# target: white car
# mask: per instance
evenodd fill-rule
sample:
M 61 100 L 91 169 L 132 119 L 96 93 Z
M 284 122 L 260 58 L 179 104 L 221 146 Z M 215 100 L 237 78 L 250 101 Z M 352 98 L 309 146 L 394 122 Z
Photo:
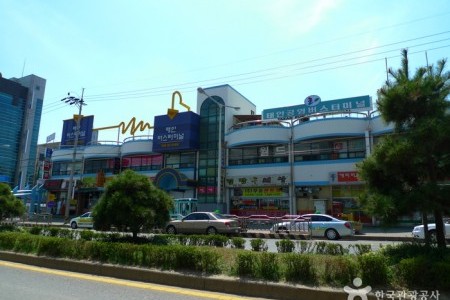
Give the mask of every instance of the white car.
M 93 223 L 92 212 L 87 212 L 75 218 L 70 219 L 70 223 L 69 223 L 72 229 L 77 229 L 78 227 L 83 228 L 93 228 Z
M 272 226 L 271 232 L 278 232 L 282 231 L 291 232 L 304 232 L 310 230 L 311 236 L 316 237 L 325 237 L 330 240 L 336 240 L 348 236 L 354 236 L 354 231 L 350 222 L 338 219 L 328 215 L 322 214 L 305 214 L 292 221 L 278 223 Z
M 418 239 L 424 239 L 424 225 L 414 226 L 412 233 L 413 238 Z M 431 240 L 436 240 L 436 225 L 435 223 L 432 223 L 428 224 L 428 231 L 430 234 Z M 450 239 L 450 219 L 445 219 L 447 220 L 444 220 L 445 233 L 445 237 L 446 239 Z

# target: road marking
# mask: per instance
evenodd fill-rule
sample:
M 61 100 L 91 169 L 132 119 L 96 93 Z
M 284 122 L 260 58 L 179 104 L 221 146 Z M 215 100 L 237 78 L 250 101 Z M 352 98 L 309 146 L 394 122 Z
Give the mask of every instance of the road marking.
M 202 298 L 224 300 L 234 300 L 251 299 L 251 298 L 229 295 L 225 295 L 217 293 L 172 287 L 149 283 L 137 282 L 94 275 L 85 274 L 66 271 L 56 270 L 10 262 L 0 261 L 0 266 L 8 267 L 49 274 L 74 278 L 105 283 L 125 286 L 163 292 L 185 295 Z

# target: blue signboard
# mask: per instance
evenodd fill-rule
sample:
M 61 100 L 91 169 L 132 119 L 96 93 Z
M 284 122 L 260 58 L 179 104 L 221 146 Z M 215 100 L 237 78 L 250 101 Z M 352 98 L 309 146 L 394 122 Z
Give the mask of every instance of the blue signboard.
M 172 120 L 168 115 L 155 116 L 154 120 L 153 145 L 153 151 L 161 153 L 185 150 L 194 150 L 198 149 L 199 143 L 199 123 L 200 119 L 198 115 L 190 111 L 187 112 L 177 113 Z
M 78 145 L 85 145 L 91 142 L 92 138 L 93 124 L 94 120 L 94 116 L 84 116 L 80 121 L 80 129 L 78 139 Z M 75 119 L 70 119 L 68 120 L 64 120 L 63 129 L 61 140 L 61 145 L 74 145 L 75 136 L 77 125 Z
M 268 109 L 262 110 L 262 120 L 273 119 L 281 120 L 286 119 L 293 119 L 305 116 L 316 114 L 334 112 L 348 112 L 367 111 L 372 110 L 372 102 L 370 96 L 358 96 L 360 97 L 355 97 L 333 100 L 319 102 L 317 105 L 305 105 L 307 104 Z

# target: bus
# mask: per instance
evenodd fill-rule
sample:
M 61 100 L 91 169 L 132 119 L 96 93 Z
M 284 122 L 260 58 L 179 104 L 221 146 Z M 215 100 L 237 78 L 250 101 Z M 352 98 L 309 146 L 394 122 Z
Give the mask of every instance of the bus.
M 174 199 L 174 209 L 170 212 L 170 216 L 172 220 L 175 219 L 180 219 L 189 214 L 192 212 L 196 212 L 197 210 L 197 201 L 199 201 L 195 198 L 176 198 L 178 199 Z

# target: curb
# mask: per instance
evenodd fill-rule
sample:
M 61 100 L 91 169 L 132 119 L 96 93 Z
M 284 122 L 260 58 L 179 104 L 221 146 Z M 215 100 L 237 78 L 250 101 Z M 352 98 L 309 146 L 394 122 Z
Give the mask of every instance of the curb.
M 327 288 L 315 288 L 267 282 L 259 282 L 230 278 L 218 278 L 213 276 L 209 277 L 196 275 L 189 275 L 178 273 L 161 271 L 139 268 L 89 262 L 85 261 L 72 261 L 63 259 L 37 256 L 4 251 L 0 251 L 0 260 L 8 261 L 41 267 L 115 278 L 129 280 L 194 289 L 252 297 L 286 300 L 311 299 L 322 300 L 347 300 L 348 294 L 342 290 Z M 368 294 L 368 299 L 373 300 L 378 299 L 373 295 Z

